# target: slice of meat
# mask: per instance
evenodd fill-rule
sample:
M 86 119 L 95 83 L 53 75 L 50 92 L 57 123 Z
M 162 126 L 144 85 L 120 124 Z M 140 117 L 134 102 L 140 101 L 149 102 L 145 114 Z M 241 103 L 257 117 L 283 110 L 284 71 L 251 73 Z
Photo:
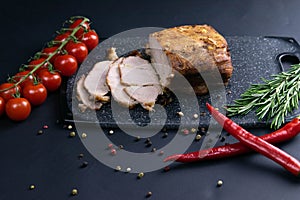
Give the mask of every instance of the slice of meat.
M 128 95 L 124 90 L 126 86 L 121 83 L 119 67 L 119 65 L 123 60 L 125 58 L 121 57 L 115 61 L 109 66 L 109 70 L 106 79 L 107 83 L 110 89 L 112 95 L 115 101 L 122 105 L 126 107 L 132 108 L 133 106 L 137 104 L 137 102 Z
M 106 102 L 110 100 L 110 96 L 105 96 L 109 93 L 109 88 L 106 83 L 106 78 L 109 67 L 109 65 L 113 62 L 111 61 L 103 61 L 96 63 L 92 69 L 88 74 L 85 79 L 84 84 L 85 89 L 90 93 L 92 99 L 100 100 Z
M 153 67 L 148 61 L 137 56 L 129 56 L 124 59 L 122 63 L 120 63 L 119 67 L 120 71 L 121 79 L 122 84 L 130 86 L 139 86 L 156 85 L 160 85 L 157 73 L 156 72 Z
M 220 81 L 226 83 L 231 76 L 233 69 L 227 43 L 224 37 L 218 33 L 215 29 L 207 25 L 187 25 L 166 29 L 149 35 L 149 43 L 152 58 L 156 63 L 167 66 L 168 64 L 175 70 L 179 72 L 186 77 L 192 75 L 199 73 L 208 80 L 210 79 L 211 72 L 216 71 L 221 74 L 222 80 Z M 155 67 L 160 77 L 161 82 L 167 79 L 169 73 L 170 76 L 170 69 L 166 69 L 167 73 L 162 75 L 159 71 L 163 71 L 162 67 Z M 195 88 L 201 88 L 206 87 L 205 82 L 199 81 L 199 85 L 195 85 Z M 201 89 L 197 94 L 205 94 L 208 90 Z
M 142 106 L 144 108 L 147 110 L 152 111 L 156 101 L 157 97 L 160 93 L 161 90 L 160 87 L 154 86 L 130 86 L 125 88 L 126 93 L 132 98 L 139 102 Z
M 102 104 L 99 102 L 90 99 L 90 95 L 86 90 L 84 87 L 85 75 L 83 75 L 77 82 L 76 89 L 77 99 L 82 103 L 79 103 L 78 108 L 83 112 L 88 108 L 94 110 L 98 110 L 101 108 Z

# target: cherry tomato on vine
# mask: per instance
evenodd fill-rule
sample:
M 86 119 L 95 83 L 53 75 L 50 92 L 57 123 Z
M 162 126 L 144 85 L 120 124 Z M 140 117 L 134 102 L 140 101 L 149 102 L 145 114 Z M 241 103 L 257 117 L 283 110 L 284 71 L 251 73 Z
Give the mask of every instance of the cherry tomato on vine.
M 38 65 L 42 63 L 47 59 L 45 58 L 40 58 L 33 60 L 29 62 L 28 66 L 28 70 L 32 71 L 30 70 L 32 70 Z M 48 63 L 45 63 L 37 69 L 34 73 L 36 74 L 41 70 L 47 68 L 48 68 Z
M 59 48 L 56 46 L 52 46 L 54 47 L 47 47 L 42 50 L 42 53 L 45 54 L 41 56 L 44 58 L 48 58 L 48 56 L 49 56 L 57 50 Z M 50 64 L 51 63 L 53 64 L 55 60 L 55 58 L 60 54 L 59 52 L 53 56 L 50 60 Z
M 21 92 L 21 87 L 19 86 L 14 86 L 14 83 L 2 83 L 0 86 L 0 95 L 5 101 L 6 102 L 10 99 L 14 98 L 14 95 L 18 93 L 19 92 Z M 9 88 L 11 89 L 6 89 Z
M 28 100 L 24 98 L 13 98 L 8 101 L 7 102 L 5 106 L 5 111 L 8 117 L 12 120 L 17 121 L 21 121 L 27 119 L 30 114 L 31 110 L 31 106 Z
M 75 35 L 77 38 L 83 35 L 86 30 L 87 32 L 90 28 L 90 26 L 88 22 L 86 22 L 82 24 L 82 28 L 79 29 L 75 34 Z M 84 20 L 82 19 L 78 19 L 74 21 L 69 27 L 69 28 L 73 29 L 80 25 L 80 23 Z
M 71 33 L 70 32 L 66 32 L 64 33 L 59 34 L 55 37 L 54 41 L 59 43 L 56 44 L 56 46 L 61 46 L 59 45 L 69 37 Z
M 48 69 L 44 69 L 40 71 L 39 72 L 37 75 L 38 76 L 41 83 L 45 86 L 48 91 L 52 92 L 56 90 L 60 87 L 62 80 L 61 76 L 58 72 L 54 71 L 49 71 Z
M 30 71 L 21 71 L 23 72 L 19 72 L 12 77 L 13 81 L 16 82 L 20 81 L 22 78 L 30 73 Z M 29 75 L 24 81 L 19 84 L 22 87 L 20 88 L 24 88 L 27 84 L 30 84 L 34 82 L 34 77 L 33 75 Z
M 0 116 L 2 116 L 4 114 L 5 110 L 5 102 L 3 98 L 1 96 L 0 98 Z
M 47 96 L 47 90 L 43 84 L 39 83 L 35 84 L 27 85 L 23 88 L 22 93 L 23 97 L 27 99 L 30 103 L 31 105 L 36 106 L 40 105 L 46 100 Z
M 74 74 L 77 71 L 78 65 L 75 57 L 71 55 L 65 54 L 67 55 L 61 55 L 56 58 L 54 64 L 54 68 L 58 70 L 61 74 L 61 75 L 66 76 L 70 76 Z
M 78 42 L 70 41 L 66 44 L 65 49 L 68 53 L 69 54 L 75 57 L 78 63 L 78 64 L 82 63 L 87 56 L 88 55 L 88 51 L 87 46 L 82 42 Z
M 96 47 L 99 43 L 99 38 L 97 33 L 93 30 L 89 30 L 86 34 L 85 32 L 84 34 L 80 39 L 87 47 L 89 51 L 90 51 Z

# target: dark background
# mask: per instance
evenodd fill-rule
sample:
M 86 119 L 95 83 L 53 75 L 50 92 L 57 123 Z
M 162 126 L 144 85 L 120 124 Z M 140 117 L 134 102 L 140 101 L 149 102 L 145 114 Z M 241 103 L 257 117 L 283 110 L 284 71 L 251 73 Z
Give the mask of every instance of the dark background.
M 137 180 L 134 174 L 117 173 L 96 160 L 85 150 L 78 137 L 72 138 L 68 137 L 70 131 L 62 128 L 63 125 L 55 123 L 60 117 L 60 92 L 49 94 L 46 102 L 33 110 L 29 119 L 20 123 L 15 123 L 4 117 L 0 118 L 0 150 L 1 154 L 0 175 L 0 199 L 6 200 L 25 199 L 40 199 L 44 200 L 63 199 L 145 199 L 145 194 L 151 190 L 153 194 L 152 199 L 261 199 L 288 200 L 299 199 L 300 192 L 299 188 L 300 180 L 294 177 L 272 162 L 257 154 L 253 154 L 225 160 L 185 165 L 175 165 L 168 173 L 164 173 L 160 170 L 149 173 L 141 180 Z M 299 12 L 300 2 L 296 0 L 285 1 L 281 0 L 271 1 L 240 1 L 236 0 L 226 1 L 218 0 L 196 1 L 187 0 L 183 1 L 115 1 L 57 1 L 11 1 L 1 5 L 0 10 L 1 29 L 0 34 L 1 41 L 0 50 L 0 81 L 4 82 L 9 74 L 14 74 L 22 63 L 24 63 L 48 41 L 52 39 L 55 31 L 60 28 L 63 21 L 74 15 L 82 15 L 88 17 L 92 22 L 92 26 L 102 39 L 129 29 L 141 27 L 168 27 L 185 24 L 210 24 L 224 35 L 258 35 L 288 36 L 300 40 Z M 300 159 L 299 147 L 300 139 L 297 138 L 280 146 Z M 42 135 L 37 136 L 37 132 L 44 124 L 50 127 Z M 73 197 L 69 194 L 73 187 L 79 188 L 79 195 Z M 79 167 L 83 160 L 89 161 L 89 166 L 83 169 Z M 224 186 L 216 188 L 216 182 L 220 179 L 224 180 Z M 77 157 L 79 153 L 84 153 L 84 159 L 80 161 Z M 35 184 L 36 190 L 28 190 L 29 184 Z M 254 130 L 258 133 L 266 132 L 270 130 Z

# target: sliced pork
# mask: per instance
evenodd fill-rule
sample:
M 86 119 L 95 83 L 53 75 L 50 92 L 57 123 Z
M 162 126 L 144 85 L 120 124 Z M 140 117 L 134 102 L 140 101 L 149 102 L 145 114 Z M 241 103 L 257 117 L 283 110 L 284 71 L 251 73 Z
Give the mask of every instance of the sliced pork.
M 96 101 L 92 99 L 90 99 L 90 95 L 84 87 L 85 75 L 83 75 L 78 81 L 76 86 L 76 90 L 77 98 L 80 102 L 78 106 L 81 111 L 83 112 L 88 108 L 94 110 L 98 110 L 100 109 L 102 105 L 101 103 Z
M 137 102 L 128 95 L 124 90 L 126 86 L 121 83 L 119 66 L 122 62 L 124 58 L 122 57 L 115 61 L 110 65 L 108 73 L 106 79 L 108 85 L 110 89 L 112 95 L 115 101 L 122 105 L 126 107 L 132 108 L 133 106 L 137 104 Z
M 103 61 L 95 64 L 91 71 L 88 74 L 85 79 L 84 84 L 85 89 L 86 89 L 91 96 L 91 100 L 92 99 L 100 100 L 106 102 L 110 100 L 110 97 L 106 95 L 109 93 L 109 88 L 106 82 L 106 77 L 108 72 L 109 66 L 112 62 L 113 61 Z

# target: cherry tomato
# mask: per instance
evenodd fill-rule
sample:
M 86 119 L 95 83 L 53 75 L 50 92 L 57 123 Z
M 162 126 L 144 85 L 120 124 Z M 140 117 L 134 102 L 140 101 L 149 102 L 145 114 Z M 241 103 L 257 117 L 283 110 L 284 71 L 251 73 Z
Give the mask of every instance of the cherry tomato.
M 76 59 L 74 56 L 70 55 L 66 54 L 68 55 L 61 55 L 56 58 L 54 64 L 55 69 L 56 69 L 64 76 L 70 76 L 74 74 L 77 70 L 78 66 Z
M 51 71 L 51 72 L 47 69 L 43 69 L 37 74 L 41 82 L 46 88 L 47 90 L 51 92 L 56 90 L 60 87 L 62 80 L 61 76 L 58 72 L 54 71 Z
M 4 114 L 5 110 L 5 102 L 3 98 L 1 96 L 0 98 L 0 116 L 2 116 Z
M 87 30 L 87 32 L 90 28 L 89 24 L 90 23 L 86 22 L 82 24 L 82 28 L 79 29 L 75 34 L 76 37 L 78 38 L 84 34 L 85 30 Z M 78 19 L 76 20 L 68 27 L 73 29 L 80 25 L 80 23 L 84 20 L 82 19 Z
M 52 46 L 54 47 L 47 47 L 42 50 L 42 53 L 46 55 L 42 55 L 43 58 L 48 58 L 48 56 L 49 56 L 57 50 L 59 48 L 56 46 Z M 50 64 L 51 63 L 53 64 L 55 60 L 55 58 L 60 54 L 59 52 L 53 56 L 50 60 Z
M 80 40 L 86 45 L 89 51 L 90 51 L 95 48 L 98 44 L 99 42 L 99 38 L 97 34 L 94 30 L 90 30 L 82 36 Z
M 5 108 L 6 113 L 9 118 L 15 121 L 21 121 L 27 119 L 30 114 L 31 110 L 31 106 L 28 100 L 24 98 L 15 98 L 11 99 L 6 103 Z
M 33 84 L 29 85 L 29 84 L 24 87 L 22 91 L 22 93 L 23 97 L 27 99 L 30 103 L 31 105 L 35 106 L 40 105 L 46 100 L 47 96 L 47 90 L 43 84 L 39 83 L 37 84 Z
M 18 92 L 21 92 L 21 87 L 19 86 L 14 86 L 14 83 L 4 83 L 0 85 L 0 95 L 5 101 L 6 102 L 10 99 L 14 98 L 14 96 L 12 96 Z M 9 88 L 11 89 L 5 90 L 8 88 Z M 12 88 L 10 88 L 11 86 Z
M 28 75 L 29 72 L 30 74 L 30 71 L 24 71 L 20 72 L 14 75 L 13 77 L 13 81 L 16 82 L 20 81 L 24 76 Z M 24 85 L 30 84 L 34 82 L 34 77 L 33 75 L 29 75 L 25 80 L 18 85 L 22 86 L 20 87 L 23 88 L 26 86 Z
M 88 51 L 87 46 L 82 42 L 78 42 L 70 41 L 66 44 L 65 49 L 68 53 L 69 54 L 75 57 L 78 63 L 78 64 L 82 63 L 87 56 L 88 55 Z
M 38 65 L 42 63 L 47 59 L 45 58 L 38 58 L 40 59 L 36 59 L 29 62 L 28 69 L 29 70 L 31 71 L 32 70 Z M 48 68 L 48 63 L 46 63 L 44 64 L 37 69 L 34 73 L 36 74 L 41 70 L 47 68 Z
M 56 46 L 61 46 L 59 45 L 69 37 L 71 33 L 70 32 L 66 32 L 61 34 L 60 34 L 55 37 L 54 41 L 59 43 L 56 44 Z

